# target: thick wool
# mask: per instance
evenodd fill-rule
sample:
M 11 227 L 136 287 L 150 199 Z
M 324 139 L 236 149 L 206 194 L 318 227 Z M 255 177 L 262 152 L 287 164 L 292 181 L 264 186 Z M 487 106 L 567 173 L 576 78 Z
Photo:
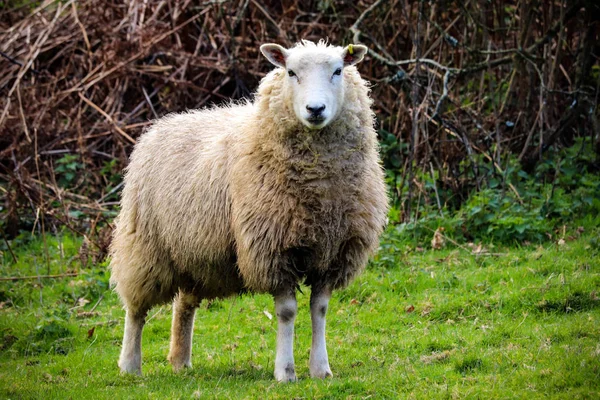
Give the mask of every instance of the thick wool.
M 171 301 L 178 292 L 192 294 L 195 301 L 227 296 L 246 291 L 276 294 L 295 290 L 300 283 L 331 290 L 344 287 L 365 267 L 368 257 L 378 247 L 378 238 L 384 226 L 388 207 L 368 87 L 353 65 L 344 68 L 344 97 L 336 118 L 322 130 L 306 128 L 293 113 L 292 102 L 281 90 L 287 75 L 283 68 L 275 69 L 262 80 L 254 101 L 171 115 L 157 121 L 142 135 L 133 152 L 125 176 L 125 184 L 111 248 L 111 281 L 130 314 L 143 316 L 154 305 Z M 324 47 L 306 43 L 300 46 Z
M 310 130 L 297 121 L 287 99 L 280 95 L 281 80 L 286 76 L 282 69 L 275 69 L 262 80 L 255 102 L 167 116 L 157 122 L 143 135 L 133 151 L 126 175 L 120 211 L 112 244 L 111 281 L 128 307 L 141 308 L 172 300 L 179 288 L 191 290 L 201 298 L 228 296 L 245 290 L 274 293 L 285 286 L 306 280 L 309 285 L 325 281 L 335 289 L 346 286 L 365 266 L 369 255 L 377 248 L 379 236 L 385 224 L 387 201 L 367 85 L 353 66 L 344 69 L 346 85 L 344 102 L 338 118 L 321 131 Z

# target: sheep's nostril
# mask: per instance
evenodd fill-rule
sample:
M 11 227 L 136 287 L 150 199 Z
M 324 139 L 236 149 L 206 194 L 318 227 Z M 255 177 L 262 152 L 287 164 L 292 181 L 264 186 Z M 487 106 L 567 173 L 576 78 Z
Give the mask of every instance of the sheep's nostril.
M 323 104 L 318 104 L 320 105 L 307 105 L 306 108 L 311 114 L 313 116 L 320 116 L 325 109 L 327 107 Z

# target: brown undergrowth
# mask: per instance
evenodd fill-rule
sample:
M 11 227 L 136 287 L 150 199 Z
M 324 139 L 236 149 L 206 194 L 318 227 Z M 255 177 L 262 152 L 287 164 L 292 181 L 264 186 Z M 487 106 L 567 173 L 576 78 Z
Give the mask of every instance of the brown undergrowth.
M 22 229 L 48 232 L 64 226 L 86 237 L 91 247 L 105 249 L 121 183 L 120 174 L 135 141 L 152 120 L 172 112 L 248 97 L 270 67 L 257 51 L 260 43 L 275 42 L 288 46 L 301 39 L 327 38 L 333 43 L 365 42 L 371 51 L 361 68 L 362 75 L 373 83 L 373 94 L 382 139 L 393 137 L 393 146 L 383 146 L 386 168 L 397 170 L 410 189 L 397 196 L 417 196 L 422 187 L 414 172 L 419 169 L 436 174 L 436 184 L 460 195 L 483 184 L 484 175 L 478 168 L 479 160 L 491 161 L 502 171 L 506 154 L 515 154 L 525 168 L 532 168 L 549 147 L 569 145 L 575 137 L 588 135 L 598 141 L 599 7 L 594 1 L 499 2 L 451 1 L 446 2 L 404 1 L 290 1 L 276 2 L 253 0 L 211 1 L 169 0 L 145 1 L 44 1 L 5 3 L 0 4 L 0 168 L 1 225 L 6 241 Z M 411 215 L 410 207 L 402 215 Z

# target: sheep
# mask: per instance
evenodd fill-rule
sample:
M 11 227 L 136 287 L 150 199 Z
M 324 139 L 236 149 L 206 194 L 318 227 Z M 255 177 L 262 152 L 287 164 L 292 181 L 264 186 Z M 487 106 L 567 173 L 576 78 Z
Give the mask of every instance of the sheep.
M 368 48 L 361 45 L 333 46 L 323 42 L 302 41 L 289 49 L 273 44 L 263 44 L 259 50 L 276 68 L 261 80 L 254 100 L 166 116 L 154 123 L 140 138 L 133 151 L 125 174 L 121 205 L 111 246 L 111 282 L 124 304 L 126 312 L 122 350 L 118 364 L 122 372 L 141 374 L 141 338 L 146 315 L 151 307 L 173 301 L 173 318 L 168 359 L 175 371 L 191 366 L 192 336 L 195 312 L 201 300 L 227 297 L 245 292 L 273 294 L 278 325 L 274 376 L 279 381 L 296 381 L 293 349 L 294 323 L 297 312 L 296 292 L 302 282 L 311 287 L 310 308 L 313 335 L 309 363 L 310 377 L 321 378 L 331 377 L 325 339 L 325 319 L 332 291 L 346 286 L 365 267 L 368 257 L 377 249 L 379 238 L 385 226 L 388 204 L 367 83 L 361 79 L 355 65 L 363 59 Z

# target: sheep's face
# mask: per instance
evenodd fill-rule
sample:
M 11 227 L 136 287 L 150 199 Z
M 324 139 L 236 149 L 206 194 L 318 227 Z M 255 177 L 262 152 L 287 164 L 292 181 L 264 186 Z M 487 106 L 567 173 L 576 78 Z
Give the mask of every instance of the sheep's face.
M 310 129 L 320 129 L 326 126 L 337 117 L 339 109 L 344 97 L 344 78 L 343 69 L 348 66 L 356 64 L 362 60 L 367 50 L 366 46 L 358 45 L 350 45 L 345 48 L 330 46 L 326 46 L 321 42 L 317 45 L 311 42 L 305 41 L 291 49 L 287 49 L 275 44 L 266 44 L 261 46 L 261 51 L 270 62 L 279 67 L 285 69 L 284 85 L 283 89 L 284 95 L 288 97 L 292 103 L 294 112 L 298 120 Z

